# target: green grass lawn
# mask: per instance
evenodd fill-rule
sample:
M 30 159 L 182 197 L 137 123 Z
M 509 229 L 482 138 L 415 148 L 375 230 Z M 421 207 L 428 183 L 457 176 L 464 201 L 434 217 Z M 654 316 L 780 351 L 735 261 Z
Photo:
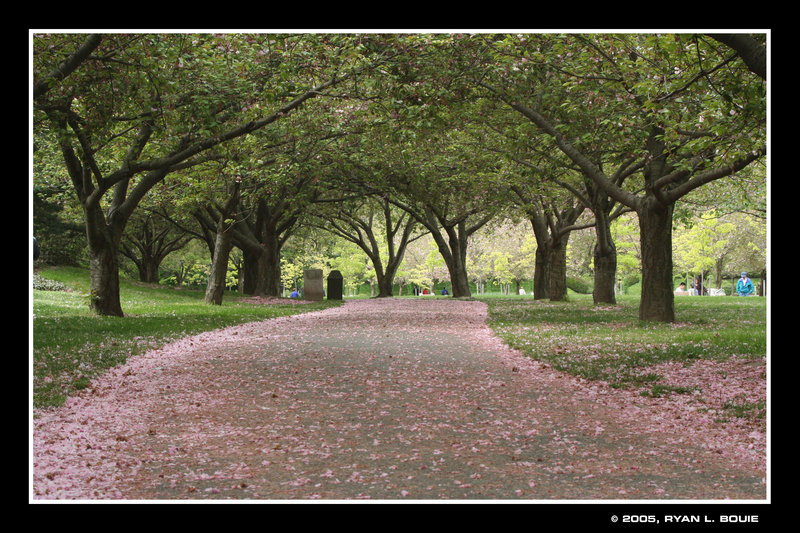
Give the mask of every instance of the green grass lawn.
M 221 307 L 205 304 L 203 291 L 157 287 L 131 281 L 121 281 L 121 302 L 125 317 L 103 317 L 92 314 L 88 306 L 89 284 L 88 272 L 79 268 L 50 268 L 39 272 L 42 277 L 61 284 L 66 290 L 33 290 L 33 405 L 38 408 L 61 405 L 72 391 L 85 388 L 93 377 L 103 370 L 124 363 L 128 356 L 139 354 L 180 338 L 223 327 L 275 317 L 322 309 L 341 304 L 327 301 L 306 304 L 261 305 L 248 303 L 236 293 L 226 293 Z
M 735 357 L 737 363 L 763 364 L 767 351 L 767 326 L 766 297 L 675 297 L 676 323 L 651 323 L 638 320 L 639 296 L 622 296 L 616 306 L 594 306 L 590 295 L 572 295 L 567 302 L 535 301 L 529 298 L 481 298 L 489 305 L 489 325 L 507 344 L 530 357 L 548 364 L 558 370 L 592 381 L 602 381 L 614 388 L 638 390 L 642 396 L 661 396 L 694 392 L 693 388 L 664 384 L 657 368 L 658 364 L 671 362 L 689 366 L 698 361 L 715 361 L 723 364 Z M 729 406 L 734 416 L 742 416 L 743 410 L 748 410 L 763 418 L 765 405 L 760 402 L 756 405 L 735 404 Z

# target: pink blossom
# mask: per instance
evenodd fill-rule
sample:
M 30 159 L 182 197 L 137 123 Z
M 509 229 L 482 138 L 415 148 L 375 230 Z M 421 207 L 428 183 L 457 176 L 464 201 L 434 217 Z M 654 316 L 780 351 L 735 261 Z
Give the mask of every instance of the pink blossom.
M 766 495 L 766 431 L 741 421 L 721 423 L 712 411 L 726 402 L 753 402 L 763 398 L 763 368 L 733 358 L 731 363 L 698 361 L 688 369 L 667 363 L 657 369 L 667 383 L 702 384 L 706 403 L 691 395 L 650 398 L 564 375 L 507 347 L 486 325 L 486 304 L 459 300 L 375 299 L 348 301 L 341 307 L 241 325 L 193 336 L 147 352 L 104 374 L 58 409 L 34 411 L 32 449 L 33 499 L 92 500 L 237 499 L 390 499 L 409 496 L 444 499 L 764 499 Z

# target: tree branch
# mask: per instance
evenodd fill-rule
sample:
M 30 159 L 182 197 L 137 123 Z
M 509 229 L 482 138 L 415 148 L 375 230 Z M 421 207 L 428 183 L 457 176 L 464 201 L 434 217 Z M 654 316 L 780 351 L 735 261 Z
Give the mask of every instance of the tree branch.
M 735 51 L 753 73 L 765 80 L 767 79 L 767 71 L 766 48 L 750 36 L 743 34 L 707 34 L 712 38 L 728 46 Z
M 54 70 L 40 77 L 39 81 L 35 82 L 33 93 L 34 100 L 47 92 L 56 85 L 56 83 L 64 79 L 77 69 L 99 45 L 102 40 L 102 36 L 98 34 L 91 34 L 77 50 L 65 60 Z
M 722 166 L 696 175 L 689 180 L 675 188 L 668 191 L 664 191 L 664 196 L 668 201 L 672 202 L 676 201 L 693 190 L 712 181 L 731 175 L 744 168 L 752 162 L 766 155 L 767 151 L 766 145 L 752 152 L 728 165 Z

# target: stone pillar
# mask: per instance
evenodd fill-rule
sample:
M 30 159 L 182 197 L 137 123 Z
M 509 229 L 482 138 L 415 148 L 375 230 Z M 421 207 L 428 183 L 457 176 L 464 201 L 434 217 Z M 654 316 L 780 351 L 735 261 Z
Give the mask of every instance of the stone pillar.
M 343 277 L 340 271 L 336 270 L 332 270 L 327 279 L 327 299 L 332 300 L 343 300 Z
M 304 271 L 304 299 L 311 301 L 321 301 L 323 298 L 323 277 L 321 269 L 310 269 Z

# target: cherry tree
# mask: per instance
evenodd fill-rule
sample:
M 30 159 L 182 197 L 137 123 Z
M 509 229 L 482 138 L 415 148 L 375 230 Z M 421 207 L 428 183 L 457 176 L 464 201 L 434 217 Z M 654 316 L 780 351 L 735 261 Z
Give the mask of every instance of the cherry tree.
M 83 208 L 90 258 L 91 295 L 90 306 L 97 314 L 123 316 L 119 295 L 119 242 L 129 219 L 144 197 L 158 184 L 174 173 L 215 158 L 214 148 L 273 124 L 338 84 L 371 61 L 381 61 L 375 53 L 365 61 L 358 38 L 343 35 L 155 34 L 115 34 L 105 35 L 45 34 L 33 36 L 34 104 L 35 133 L 54 135 L 75 193 Z
M 610 197 L 637 212 L 641 234 L 642 266 L 642 297 L 639 316 L 643 321 L 674 321 L 672 286 L 672 221 L 675 204 L 692 191 L 713 181 L 732 176 L 766 155 L 766 88 L 764 80 L 753 75 L 737 53 L 705 36 L 686 34 L 653 34 L 619 35 L 590 35 L 540 36 L 526 40 L 525 56 L 514 55 L 514 66 L 475 82 L 532 123 L 588 177 Z M 639 190 L 619 187 L 592 155 L 598 142 L 617 144 L 611 147 L 642 165 L 642 184 Z M 587 115 L 593 118 L 592 128 L 581 127 Z

